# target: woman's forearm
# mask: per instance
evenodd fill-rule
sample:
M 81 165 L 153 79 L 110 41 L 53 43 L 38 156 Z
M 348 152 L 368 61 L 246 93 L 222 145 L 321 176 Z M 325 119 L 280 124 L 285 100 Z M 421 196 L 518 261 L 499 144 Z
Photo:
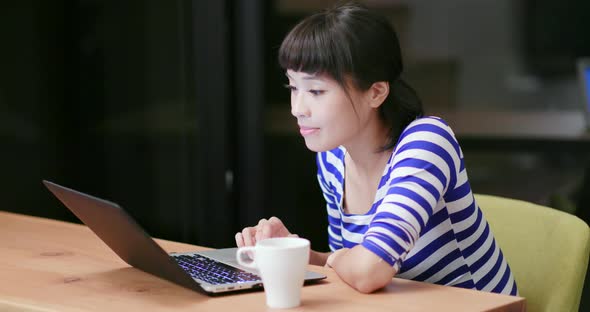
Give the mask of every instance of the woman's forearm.
M 373 253 L 360 245 L 353 247 L 355 248 L 342 250 L 340 253 L 338 250 L 330 260 L 329 264 L 339 276 L 342 280 L 360 292 L 365 293 L 370 293 L 381 288 L 390 283 L 396 272 L 387 262 L 383 261 Z

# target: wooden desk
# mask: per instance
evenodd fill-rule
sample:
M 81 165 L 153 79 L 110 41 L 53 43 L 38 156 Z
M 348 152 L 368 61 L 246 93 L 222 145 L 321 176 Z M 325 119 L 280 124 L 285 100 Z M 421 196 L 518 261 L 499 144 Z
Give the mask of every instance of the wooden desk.
M 173 284 L 130 267 L 121 260 L 85 226 L 70 223 L 9 213 L 0 211 L 0 311 L 226 311 L 267 311 L 263 291 L 228 295 L 220 297 L 208 297 Z M 525 299 L 521 298 L 398 279 L 394 279 L 390 285 L 380 292 L 368 295 L 358 293 L 345 284 L 329 269 L 314 266 L 309 269 L 324 272 L 329 278 L 319 284 L 304 287 L 302 295 L 302 306 L 291 311 L 479 311 L 525 311 Z M 168 251 L 192 251 L 202 247 L 162 240 L 157 241 Z

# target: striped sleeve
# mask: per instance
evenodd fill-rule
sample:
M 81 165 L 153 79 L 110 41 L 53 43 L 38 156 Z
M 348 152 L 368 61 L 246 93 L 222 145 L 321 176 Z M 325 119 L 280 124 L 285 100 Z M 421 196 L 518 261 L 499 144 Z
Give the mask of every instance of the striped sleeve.
M 398 271 L 403 261 L 418 239 L 422 230 L 434 212 L 438 202 L 447 189 L 453 189 L 460 165 L 460 151 L 458 143 L 449 127 L 441 120 L 437 118 L 422 118 L 414 122 L 404 130 L 395 149 L 388 189 L 383 201 L 377 208 L 375 214 L 363 239 L 362 245 L 380 257 L 391 265 Z
M 324 153 L 318 153 L 316 158 L 318 167 L 317 176 L 319 184 L 326 202 L 326 206 L 328 219 L 328 241 L 330 250 L 334 251 L 342 248 L 341 223 L 340 213 L 338 209 L 336 195 L 332 190 L 331 186 L 327 181 L 325 174 L 327 173 L 323 159 L 327 155 Z

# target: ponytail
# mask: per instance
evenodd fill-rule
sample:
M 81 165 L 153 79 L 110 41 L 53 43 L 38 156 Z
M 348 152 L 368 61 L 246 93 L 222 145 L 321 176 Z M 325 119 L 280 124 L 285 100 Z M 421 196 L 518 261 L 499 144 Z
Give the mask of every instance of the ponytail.
M 390 87 L 390 93 L 388 97 L 380 107 L 381 116 L 391 127 L 389 139 L 386 145 L 382 147 L 382 150 L 387 150 L 394 147 L 402 132 L 412 121 L 423 116 L 424 112 L 423 113 L 422 103 L 416 91 L 406 82 L 402 78 L 397 78 Z

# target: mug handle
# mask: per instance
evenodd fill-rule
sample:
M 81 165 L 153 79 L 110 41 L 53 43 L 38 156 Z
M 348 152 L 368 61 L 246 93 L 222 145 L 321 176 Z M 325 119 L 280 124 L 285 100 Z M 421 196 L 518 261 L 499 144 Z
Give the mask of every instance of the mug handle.
M 243 254 L 247 252 L 251 252 L 255 257 L 255 246 L 248 246 L 244 247 L 239 247 L 236 253 L 236 259 L 239 264 L 247 268 L 253 269 L 257 269 L 257 267 L 255 259 L 251 259 L 250 261 L 244 261 L 243 258 Z

